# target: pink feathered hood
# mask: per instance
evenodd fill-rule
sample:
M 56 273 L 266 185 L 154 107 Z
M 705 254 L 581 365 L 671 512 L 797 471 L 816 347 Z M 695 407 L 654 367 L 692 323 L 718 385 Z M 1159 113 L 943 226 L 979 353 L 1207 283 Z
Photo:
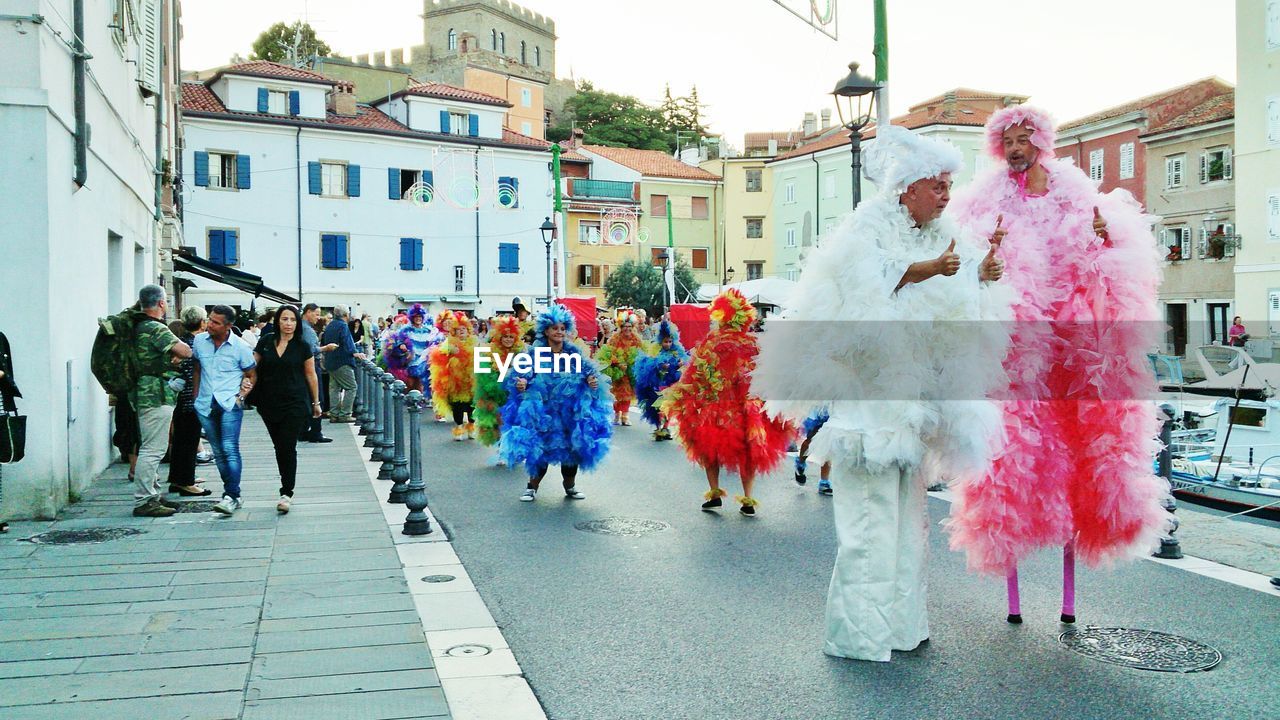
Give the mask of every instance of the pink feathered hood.
M 1038 163 L 1043 164 L 1055 157 L 1056 123 L 1046 111 L 1027 105 L 1016 105 L 999 110 L 990 117 L 985 127 L 987 142 L 987 149 L 990 155 L 999 159 L 1004 160 L 1003 132 L 1012 126 L 1024 123 L 1034 129 L 1031 140 L 1033 145 L 1039 150 Z

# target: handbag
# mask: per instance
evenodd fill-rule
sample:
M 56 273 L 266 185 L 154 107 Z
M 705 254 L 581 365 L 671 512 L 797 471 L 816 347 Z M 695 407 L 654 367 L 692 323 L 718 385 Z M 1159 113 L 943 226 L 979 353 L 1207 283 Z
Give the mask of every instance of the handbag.
M 26 426 L 27 417 L 23 415 L 5 413 L 0 415 L 0 463 L 15 463 L 23 459 L 25 452 Z

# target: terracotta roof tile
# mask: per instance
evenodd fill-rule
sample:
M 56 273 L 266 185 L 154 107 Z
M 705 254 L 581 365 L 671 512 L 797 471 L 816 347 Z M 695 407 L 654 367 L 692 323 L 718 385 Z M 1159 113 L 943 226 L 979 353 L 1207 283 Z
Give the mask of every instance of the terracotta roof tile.
M 1158 126 L 1151 127 L 1143 136 L 1172 131 L 1227 120 L 1234 118 L 1234 91 L 1216 96 Z
M 1204 85 L 1208 91 L 1212 92 L 1216 95 L 1233 91 L 1232 86 L 1216 78 L 1206 78 L 1174 88 L 1150 95 L 1119 105 L 1061 124 L 1058 130 L 1060 135 L 1066 131 L 1130 113 L 1146 109 L 1160 101 L 1182 92 Z
M 989 109 L 977 106 L 971 106 L 959 100 L 954 107 L 950 110 L 941 105 L 935 106 L 932 112 L 925 107 L 891 119 L 892 124 L 910 129 L 917 129 L 937 125 L 980 127 L 984 126 L 991 113 Z M 798 147 L 786 153 L 780 154 L 767 162 L 775 162 L 814 153 L 850 144 L 847 132 L 842 129 L 838 132 Z M 861 132 L 863 140 L 875 138 L 875 126 L 873 124 Z
M 779 148 L 789 148 L 802 139 L 803 133 L 799 130 L 791 130 L 787 131 L 759 132 L 749 132 L 744 135 L 744 149 L 767 148 L 771 140 L 776 141 Z
M 428 82 L 412 85 L 396 94 L 403 94 L 446 99 L 505 107 L 514 107 L 511 103 L 504 99 L 490 94 L 436 82 Z
M 503 141 L 515 145 L 527 145 L 533 147 L 550 148 L 553 143 L 519 133 L 509 128 L 503 127 Z M 583 162 L 590 162 L 590 158 L 562 145 L 561 159 L 570 161 Z
M 932 104 L 937 104 L 946 101 L 948 95 L 954 96 L 956 100 L 962 102 L 967 100 L 976 101 L 986 101 L 1010 99 L 1015 104 L 1025 102 L 1028 96 L 1011 93 L 999 93 L 963 88 L 957 88 L 920 102 L 910 107 L 910 111 L 926 108 Z
M 228 74 L 248 75 L 258 77 L 265 77 L 337 84 L 337 81 L 315 72 L 270 61 L 259 60 L 228 66 L 218 71 L 217 75 Z
M 217 96 L 203 83 L 191 82 L 183 82 L 181 88 L 181 103 L 183 111 L 224 112 L 225 108 Z
M 582 145 L 583 149 L 639 172 L 644 176 L 679 179 L 702 180 L 719 180 L 717 176 L 702 169 L 688 165 L 661 151 L 611 147 L 594 145 Z
M 410 132 L 409 128 L 377 109 L 365 104 L 357 104 L 357 116 L 348 116 L 338 115 L 331 112 L 327 112 L 326 123 L 352 127 L 358 127 L 389 130 L 400 132 Z

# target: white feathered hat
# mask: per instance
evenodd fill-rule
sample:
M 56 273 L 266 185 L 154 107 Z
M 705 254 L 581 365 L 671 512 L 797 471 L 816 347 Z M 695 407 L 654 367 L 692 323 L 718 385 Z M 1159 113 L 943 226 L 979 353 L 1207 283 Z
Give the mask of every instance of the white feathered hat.
M 962 152 L 949 142 L 919 135 L 905 128 L 889 125 L 877 130 L 876 136 L 865 154 L 865 171 L 868 178 L 884 193 L 899 195 L 911 184 L 921 179 L 935 177 L 944 173 L 958 173 L 964 165 Z

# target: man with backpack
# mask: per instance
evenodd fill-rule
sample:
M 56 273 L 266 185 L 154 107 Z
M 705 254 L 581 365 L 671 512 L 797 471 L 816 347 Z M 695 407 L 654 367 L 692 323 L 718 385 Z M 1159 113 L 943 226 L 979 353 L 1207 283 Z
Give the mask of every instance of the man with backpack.
M 166 517 L 175 513 L 177 505 L 163 499 L 160 490 L 158 468 L 167 448 L 171 421 L 179 388 L 175 388 L 177 375 L 173 360 L 192 357 L 192 349 L 176 337 L 163 322 L 167 313 L 167 302 L 163 288 L 150 283 L 139 290 L 138 304 L 129 310 L 130 332 L 123 340 L 123 374 L 132 378 L 128 398 L 137 415 L 141 439 L 135 473 L 135 503 L 132 515 L 142 517 Z

